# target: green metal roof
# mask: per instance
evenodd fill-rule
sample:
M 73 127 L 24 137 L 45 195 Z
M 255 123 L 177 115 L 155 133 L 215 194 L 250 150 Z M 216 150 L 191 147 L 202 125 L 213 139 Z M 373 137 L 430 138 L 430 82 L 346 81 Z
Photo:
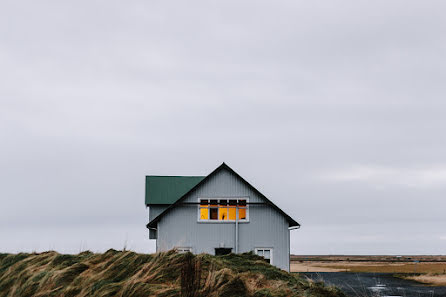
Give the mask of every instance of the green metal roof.
M 175 202 L 200 182 L 206 177 L 200 176 L 146 176 L 146 177 L 145 205 L 162 204 L 172 204 Z

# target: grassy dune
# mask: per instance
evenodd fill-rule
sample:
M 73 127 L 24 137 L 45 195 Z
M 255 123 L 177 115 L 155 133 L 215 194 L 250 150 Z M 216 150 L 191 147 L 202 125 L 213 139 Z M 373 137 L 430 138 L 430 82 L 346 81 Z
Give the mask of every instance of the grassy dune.
M 194 297 L 211 296 L 230 297 L 245 296 L 260 297 L 275 296 L 340 297 L 344 295 L 334 287 L 327 287 L 322 284 L 309 281 L 292 274 L 280 270 L 266 263 L 258 256 L 251 254 L 219 256 L 183 254 L 179 254 L 173 251 L 149 255 L 125 251 L 110 250 L 102 254 L 84 252 L 77 255 L 64 255 L 53 252 L 26 254 L 0 254 L 0 297 L 18 296 L 22 297 L 33 296 L 101 296 L 175 296 Z

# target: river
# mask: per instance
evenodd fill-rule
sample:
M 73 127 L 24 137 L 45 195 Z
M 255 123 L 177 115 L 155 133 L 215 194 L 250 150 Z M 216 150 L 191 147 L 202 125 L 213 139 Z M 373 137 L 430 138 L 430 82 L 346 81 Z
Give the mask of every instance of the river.
M 316 281 L 323 281 L 328 284 L 335 285 L 345 292 L 346 295 L 350 297 L 370 297 L 375 296 L 386 297 L 390 296 L 411 297 L 446 297 L 446 287 L 435 287 L 423 285 L 416 282 L 393 277 L 392 274 L 386 273 L 361 273 L 339 272 L 308 272 L 306 273 L 300 273 Z

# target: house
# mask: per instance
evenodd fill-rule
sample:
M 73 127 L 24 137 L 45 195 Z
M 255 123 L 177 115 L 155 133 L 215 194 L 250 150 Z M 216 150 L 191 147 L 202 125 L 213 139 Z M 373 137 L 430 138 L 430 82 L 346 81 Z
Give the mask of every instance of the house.
M 203 253 L 218 255 L 233 253 L 253 252 L 264 257 L 267 262 L 289 272 L 290 236 L 290 230 L 300 228 L 299 224 L 228 166 L 224 163 L 207 176 L 146 176 L 146 188 L 145 203 L 149 210 L 149 222 L 146 226 L 149 230 L 149 239 L 156 239 L 156 251 L 165 251 L 175 248 L 182 252 L 189 251 L 196 254 Z

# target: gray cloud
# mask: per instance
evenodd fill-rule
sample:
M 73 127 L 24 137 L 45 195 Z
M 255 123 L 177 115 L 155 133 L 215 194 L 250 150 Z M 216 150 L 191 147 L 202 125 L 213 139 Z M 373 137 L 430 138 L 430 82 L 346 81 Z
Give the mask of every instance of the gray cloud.
M 304 225 L 300 231 L 293 231 L 292 252 L 304 253 L 432 253 L 444 248 L 444 232 L 437 226 L 444 226 L 444 170 L 446 141 L 443 130 L 445 123 L 446 38 L 443 1 L 336 1 L 324 2 L 282 1 L 223 2 L 167 3 L 84 1 L 56 3 L 52 1 L 5 1 L 0 6 L 0 200 L 0 236 L 5 239 L 4 251 L 56 249 L 75 253 L 80 247 L 101 251 L 110 247 L 121 248 L 125 239 L 140 251 L 154 250 L 144 228 L 147 218 L 143 203 L 145 174 L 206 175 L 224 160 Z M 422 238 L 410 235 L 407 230 L 417 230 Z

